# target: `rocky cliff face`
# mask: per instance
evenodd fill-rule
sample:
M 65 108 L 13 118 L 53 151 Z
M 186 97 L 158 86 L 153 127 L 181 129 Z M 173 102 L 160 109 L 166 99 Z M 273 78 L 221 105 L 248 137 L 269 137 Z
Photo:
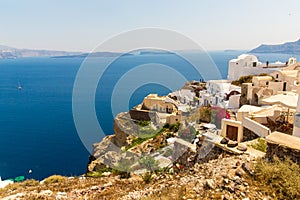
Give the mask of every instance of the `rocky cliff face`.
M 158 157 L 157 159 L 163 160 L 164 165 L 171 162 L 166 156 L 162 158 L 159 154 L 163 154 L 167 151 L 171 151 L 166 148 L 164 149 L 167 145 L 167 132 L 162 131 L 160 132 L 150 125 L 146 127 L 140 126 L 130 118 L 130 113 L 121 113 L 116 116 L 114 123 L 114 135 L 106 136 L 101 142 L 94 144 L 93 153 L 90 159 L 90 163 L 88 165 L 88 172 L 97 171 L 101 171 L 101 169 L 110 168 L 114 169 L 120 164 L 124 162 L 130 161 L 128 167 L 134 171 L 137 170 L 143 170 L 139 164 L 139 160 L 144 156 L 153 155 L 154 159 L 157 155 Z
M 128 145 L 128 140 L 131 136 L 136 134 L 137 125 L 131 121 L 129 113 L 119 113 L 116 117 L 114 121 L 114 135 L 110 135 L 103 138 L 101 142 L 94 144 L 93 149 L 93 153 L 91 157 L 90 162 L 88 165 L 88 171 L 97 171 L 105 167 L 112 167 L 116 165 L 120 160 L 125 159 L 131 156 L 129 152 L 125 152 L 121 150 Z

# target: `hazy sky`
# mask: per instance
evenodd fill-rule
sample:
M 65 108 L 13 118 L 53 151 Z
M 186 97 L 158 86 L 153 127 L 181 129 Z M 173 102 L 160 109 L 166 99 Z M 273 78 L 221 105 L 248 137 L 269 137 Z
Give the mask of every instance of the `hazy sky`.
M 170 29 L 181 33 L 191 38 L 208 50 L 239 49 L 251 49 L 262 43 L 273 44 L 300 39 L 300 0 L 190 0 L 186 1 L 170 0 L 91 0 L 5 0 L 0 0 L 0 44 L 23 48 L 86 51 L 90 51 L 98 44 L 121 32 L 144 27 L 156 27 Z

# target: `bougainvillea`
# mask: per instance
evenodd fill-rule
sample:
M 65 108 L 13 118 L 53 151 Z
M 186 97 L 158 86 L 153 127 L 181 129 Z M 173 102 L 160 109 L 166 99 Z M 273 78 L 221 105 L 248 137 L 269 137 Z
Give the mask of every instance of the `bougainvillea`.
M 230 119 L 231 117 L 229 112 L 224 108 L 218 107 L 219 106 L 215 106 L 209 107 L 211 106 L 207 106 L 205 107 L 201 107 L 200 110 L 200 121 L 213 123 L 214 124 L 218 127 L 216 128 L 221 128 L 221 122 L 223 118 Z

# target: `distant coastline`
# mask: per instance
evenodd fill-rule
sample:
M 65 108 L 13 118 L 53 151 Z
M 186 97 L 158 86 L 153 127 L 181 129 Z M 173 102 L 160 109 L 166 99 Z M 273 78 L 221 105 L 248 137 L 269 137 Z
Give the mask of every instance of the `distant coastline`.
M 290 54 L 300 54 L 300 39 L 294 42 L 287 42 L 282 44 L 270 45 L 263 44 L 256 48 L 248 52 L 251 53 L 273 53 Z
M 57 56 L 61 56 L 78 55 L 83 53 L 81 52 L 71 52 L 63 51 L 47 50 L 43 50 L 25 49 L 20 49 L 12 47 L 1 45 L 0 46 L 0 59 L 12 59 L 30 57 L 46 57 Z

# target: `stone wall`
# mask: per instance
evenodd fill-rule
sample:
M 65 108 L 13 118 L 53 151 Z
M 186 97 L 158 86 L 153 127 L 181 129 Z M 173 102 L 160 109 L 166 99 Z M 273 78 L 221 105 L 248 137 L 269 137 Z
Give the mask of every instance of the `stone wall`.
M 270 142 L 269 140 L 267 143 L 268 147 L 267 148 L 266 158 L 270 159 L 268 160 L 273 160 L 274 156 L 276 156 L 280 159 L 283 160 L 287 158 L 289 158 L 293 161 L 299 164 L 300 166 L 300 150 L 287 147 L 287 146 L 282 145 Z
M 151 120 L 149 111 L 139 110 L 132 109 L 128 112 L 130 113 L 130 117 L 135 120 L 142 121 L 149 121 Z
M 115 119 L 114 122 L 114 140 L 112 141 L 115 145 L 119 147 L 126 146 L 127 144 L 127 137 L 129 136 L 128 132 L 127 134 L 119 123 L 118 120 Z
M 247 99 L 248 89 L 248 85 L 246 84 L 242 84 L 241 89 L 240 103 L 240 107 L 244 105 L 249 105 L 249 100 Z
M 257 135 L 252 131 L 244 127 L 243 130 L 243 137 L 242 142 L 250 141 L 258 138 L 259 136 Z
M 222 149 L 216 146 L 212 143 L 208 141 L 204 137 L 200 139 L 200 140 L 196 146 L 190 143 L 186 142 L 182 142 L 182 140 L 177 140 L 174 144 L 174 153 L 173 158 L 176 160 L 174 161 L 184 167 L 184 169 L 187 169 L 191 167 L 196 163 L 205 163 L 211 160 L 216 159 L 222 154 L 226 154 Z

